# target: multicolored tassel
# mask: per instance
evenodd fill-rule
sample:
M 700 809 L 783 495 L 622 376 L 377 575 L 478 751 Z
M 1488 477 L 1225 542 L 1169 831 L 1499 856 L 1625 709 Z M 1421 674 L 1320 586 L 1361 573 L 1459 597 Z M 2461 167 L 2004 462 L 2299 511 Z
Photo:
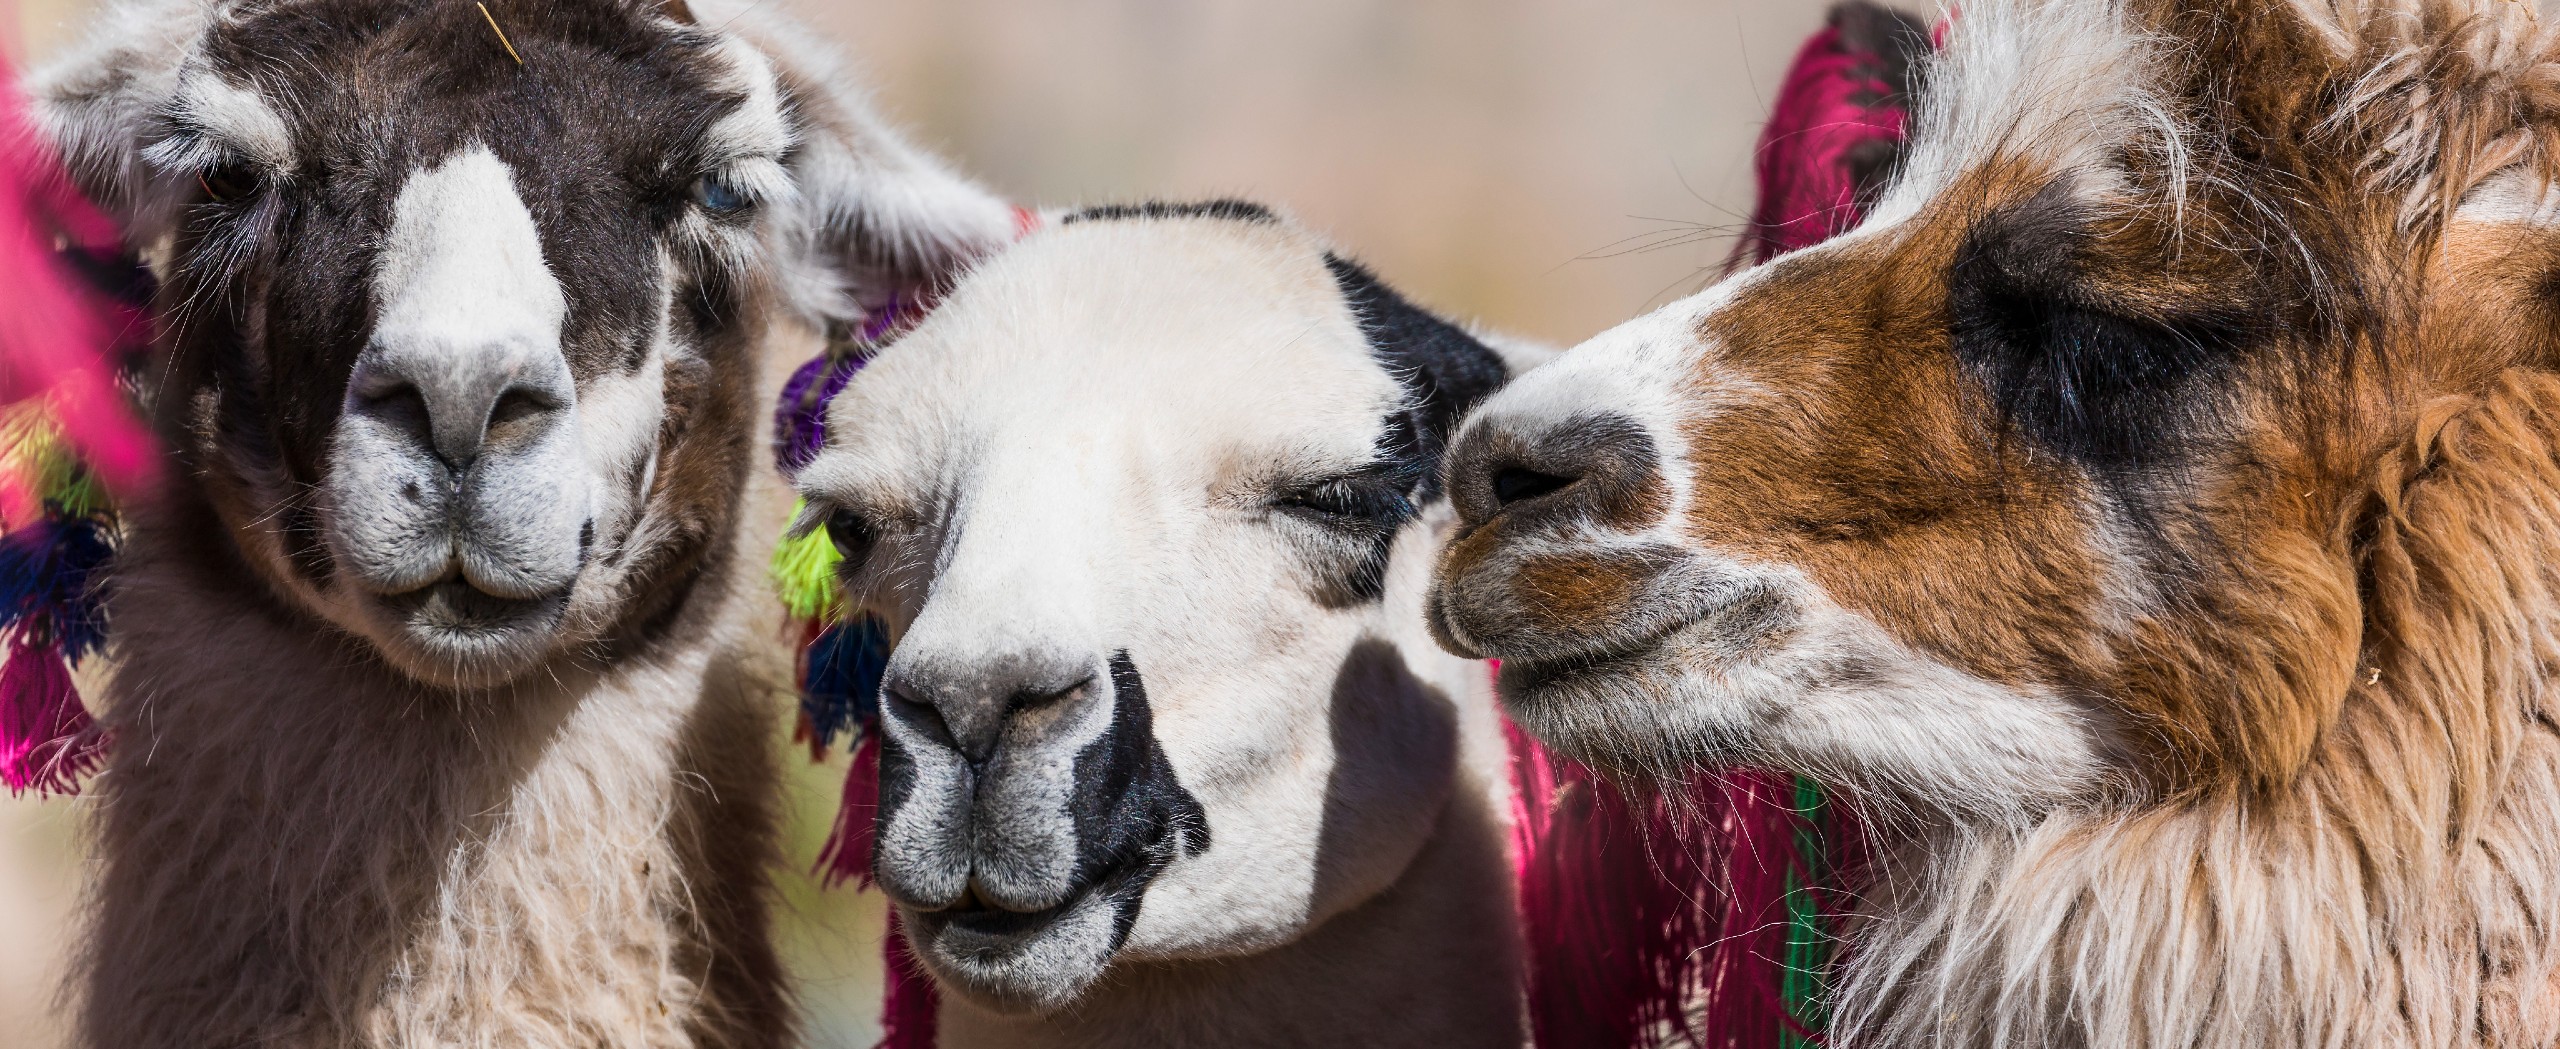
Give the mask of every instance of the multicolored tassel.
M 134 418 L 123 387 L 127 369 L 151 340 L 151 277 L 122 245 L 116 224 L 82 197 L 34 128 L 12 72 L 0 59 L 0 286 L 10 289 L 0 313 L 0 634 L 6 653 L 0 666 L 0 781 L 13 793 L 71 794 L 103 760 L 108 740 L 81 701 L 72 672 L 80 660 L 101 650 L 106 630 L 99 595 L 117 538 L 108 489 L 136 491 L 153 480 L 159 464 L 150 435 Z
M 106 627 L 100 592 L 114 549 L 114 522 L 103 491 L 91 473 L 79 464 L 44 414 L 22 405 L 0 423 L 0 468 L 36 492 L 37 513 L 8 519 L 0 536 L 0 633 L 7 641 L 6 663 L 0 663 L 0 780 L 12 793 L 71 794 L 103 760 L 108 739 L 84 706 L 72 674 L 80 660 L 104 648 Z
M 831 887 L 850 881 L 863 888 L 871 885 L 879 779 L 878 693 L 890 650 L 887 627 L 869 615 L 847 617 L 838 576 L 841 555 L 823 529 L 782 537 L 769 570 L 769 577 L 802 639 L 797 668 L 801 700 L 795 741 L 808 745 L 812 761 L 823 761 L 837 739 L 849 732 L 854 736 L 853 753 L 836 819 L 814 865 L 823 883 Z M 774 450 L 778 468 L 788 477 L 811 463 L 825 447 L 827 407 L 884 342 L 911 324 L 917 311 L 895 297 L 854 337 L 832 337 L 826 352 L 803 365 L 788 379 L 777 406 Z M 937 992 L 910 953 L 893 911 L 884 951 L 883 1049 L 930 1049 L 936 1036 Z M 794 507 L 793 521 L 800 520 L 806 505 Z

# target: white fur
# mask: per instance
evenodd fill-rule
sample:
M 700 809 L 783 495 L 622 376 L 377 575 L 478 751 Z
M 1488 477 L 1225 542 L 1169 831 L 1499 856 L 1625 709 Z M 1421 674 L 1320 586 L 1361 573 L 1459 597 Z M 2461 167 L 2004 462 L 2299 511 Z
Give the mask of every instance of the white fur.
M 2543 227 L 2560 225 L 2560 187 L 2537 172 L 2518 166 L 2493 176 L 2474 189 L 2461 203 L 2455 214 L 2455 221 L 2497 224 L 2516 224 Z
M 547 350 L 556 348 L 567 308 L 560 284 L 544 260 L 540 231 L 516 190 L 510 168 L 485 146 L 474 144 L 408 177 L 394 203 L 393 221 L 384 238 L 373 280 L 379 317 L 375 341 L 398 349 L 418 344 L 432 351 L 492 345 Z M 525 367 L 523 360 L 510 358 L 497 364 L 510 369 Z
M 1906 219 L 1947 193 L 1960 177 L 2002 160 L 2074 177 L 2074 191 L 2093 201 L 2120 202 L 2135 196 L 2183 206 L 2188 168 L 2183 126 L 2169 104 L 2155 94 L 2166 41 L 2135 26 L 2125 0 L 1993 0 L 1964 3 L 1947 36 L 1945 50 L 1925 67 L 1922 90 L 1931 103 L 1920 107 L 1900 172 L 1861 228 L 1883 228 Z M 2144 168 L 2160 172 L 2164 185 L 2131 188 L 2123 158 L 2126 151 L 2149 155 Z
M 1311 239 L 1283 225 L 1193 220 L 1093 222 L 1041 233 L 984 265 L 920 326 L 871 365 L 831 407 L 830 448 L 799 479 L 814 503 L 862 507 L 884 524 L 872 567 L 853 581 L 861 601 L 893 622 L 897 666 L 1029 649 L 1130 655 L 1145 680 L 1157 735 L 1181 782 L 1207 810 L 1210 847 L 1174 861 L 1149 888 L 1128 943 L 1088 991 L 1094 936 L 1073 913 L 1046 937 L 1039 960 L 1080 992 L 1066 1008 L 1014 1016 L 947 994 L 943 1026 L 947 1045 L 1125 1044 L 1214 1038 L 1233 1044 L 1449 1044 L 1516 1024 L 1518 1004 L 1507 984 L 1486 989 L 1481 974 L 1507 957 L 1511 912 L 1498 838 L 1509 791 L 1484 668 L 1439 652 L 1422 634 L 1419 602 L 1434 534 L 1448 525 L 1444 504 L 1399 538 L 1383 602 L 1330 608 L 1311 598 L 1313 526 L 1267 505 L 1276 487 L 1363 464 L 1399 388 L 1373 357 Z M 1007 736 L 1007 749 L 1072 754 L 1090 713 L 1073 712 L 1043 740 Z M 1424 911 L 1473 915 L 1427 934 L 1401 932 Z M 1018 814 L 1047 806 L 1042 779 L 1007 807 Z M 905 861 L 899 819 L 882 842 L 884 866 Z M 950 974 L 928 943 L 928 966 Z
M 210 71 L 193 70 L 183 76 L 172 108 L 176 119 L 201 131 L 201 136 L 169 137 L 144 152 L 147 159 L 164 170 L 199 171 L 215 167 L 229 154 L 247 159 L 269 172 L 289 171 L 294 165 L 294 146 L 283 120 L 256 91 L 231 84 Z

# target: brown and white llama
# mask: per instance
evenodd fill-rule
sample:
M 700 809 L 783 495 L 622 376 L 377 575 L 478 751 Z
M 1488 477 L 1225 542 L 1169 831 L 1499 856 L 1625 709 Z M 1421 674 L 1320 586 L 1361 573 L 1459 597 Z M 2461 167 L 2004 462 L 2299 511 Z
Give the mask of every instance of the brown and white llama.
M 924 966 L 943 991 L 937 1025 L 941 1046 L 1519 1046 L 1523 1038 L 1518 924 L 1505 845 L 1511 792 L 1504 740 L 1483 665 L 1438 651 L 1421 621 L 1430 552 L 1450 519 L 1437 482 L 1440 448 L 1458 415 L 1509 375 L 1503 356 L 1407 302 L 1307 233 L 1252 204 L 1218 202 L 1100 209 L 1072 215 L 979 266 L 919 325 L 868 367 L 829 408 L 828 446 L 798 477 L 810 528 L 823 524 L 842 551 L 849 603 L 884 620 L 895 643 L 885 674 L 875 870 Z
M 1455 440 L 1449 482 L 1460 521 L 1430 597 L 1434 630 L 1460 653 L 1502 657 L 1504 698 L 1523 725 L 1578 755 L 1663 775 L 1701 764 L 1754 764 L 1818 776 L 1860 805 L 1878 840 L 1848 940 L 1833 1043 L 1848 1046 L 2554 1046 L 2560 1034 L 2560 401 L 2560 209 L 2551 193 L 2560 128 L 2560 72 L 2527 5 L 2416 0 L 1993 0 L 1965 4 L 1923 92 L 1904 170 L 1860 230 L 1760 267 L 1595 339 L 1488 400 Z
M 767 932 L 763 887 L 774 832 L 770 707 L 728 654 L 753 584 L 737 506 L 757 453 L 759 346 L 784 308 L 835 324 L 1009 236 L 1010 212 L 890 136 L 797 31 L 735 3 L 599 0 L 475 4 L 464 0 L 153 0 L 113 8 L 96 36 L 37 82 L 45 125 L 86 190 L 116 212 L 161 279 L 163 345 L 147 390 L 181 481 L 131 512 L 112 605 L 120 655 L 106 704 L 117 744 L 97 790 L 100 879 L 76 998 L 81 1041 L 106 1047 L 294 1045 L 776 1045 L 794 1040 L 790 1002 Z

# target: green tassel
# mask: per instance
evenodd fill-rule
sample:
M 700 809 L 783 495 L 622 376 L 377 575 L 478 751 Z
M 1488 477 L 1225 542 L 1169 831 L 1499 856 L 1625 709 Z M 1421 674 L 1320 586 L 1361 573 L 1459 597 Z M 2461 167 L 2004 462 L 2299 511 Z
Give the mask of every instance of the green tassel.
M 79 461 L 44 411 L 33 405 L 23 405 L 0 414 L 0 463 L 27 482 L 41 501 L 60 508 L 67 516 L 82 517 L 112 513 L 112 504 L 98 480 Z
M 837 614 L 839 586 L 835 571 L 842 556 L 824 529 L 814 529 L 797 538 L 786 535 L 777 546 L 770 570 L 770 578 L 778 594 L 794 620 L 807 621 L 832 620 Z M 797 520 L 803 505 L 795 504 L 793 520 Z
M 1816 889 L 1829 875 L 1826 862 L 1827 808 L 1821 787 L 1809 777 L 1795 777 L 1795 806 L 1801 817 L 1795 836 L 1803 877 L 1790 870 L 1786 900 L 1789 925 L 1781 995 L 1785 1010 L 1805 1029 L 1818 1032 L 1826 1029 L 1828 1016 L 1828 967 L 1832 944 Z M 1781 1031 L 1780 1049 L 1819 1049 L 1819 1043 L 1791 1031 Z

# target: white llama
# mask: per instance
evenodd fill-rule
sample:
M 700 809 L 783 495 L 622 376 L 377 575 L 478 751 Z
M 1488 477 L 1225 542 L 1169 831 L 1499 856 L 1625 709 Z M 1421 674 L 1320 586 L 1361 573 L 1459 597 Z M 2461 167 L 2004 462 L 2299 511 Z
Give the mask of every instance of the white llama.
M 848 596 L 890 626 L 876 872 L 942 995 L 940 1043 L 953 1046 L 1188 1045 L 1517 1046 L 1523 1037 L 1517 923 L 1506 847 L 1510 780 L 1484 665 L 1440 653 L 1423 631 L 1420 599 L 1434 542 L 1449 517 L 1437 483 L 1439 449 L 1457 415 L 1511 372 L 1486 345 L 1416 308 L 1305 232 L 1248 203 L 1105 208 L 1076 214 L 980 266 L 937 310 L 854 381 L 829 410 L 829 445 L 799 477 L 812 528 L 824 524 L 845 554 Z

